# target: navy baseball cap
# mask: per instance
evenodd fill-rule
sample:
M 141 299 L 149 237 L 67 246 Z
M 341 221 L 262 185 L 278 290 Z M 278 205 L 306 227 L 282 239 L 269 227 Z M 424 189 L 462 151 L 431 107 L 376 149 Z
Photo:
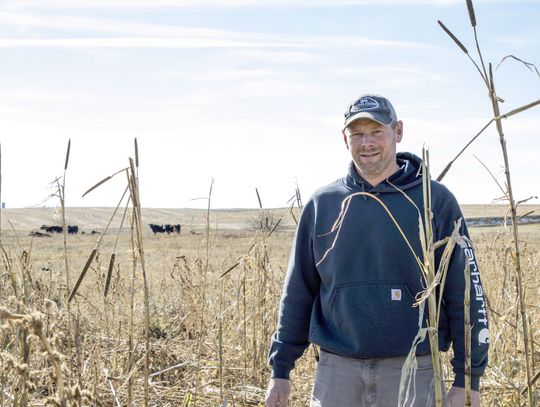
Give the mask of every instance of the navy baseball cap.
M 344 129 L 357 119 L 364 118 L 370 119 L 384 125 L 388 125 L 398 121 L 396 113 L 392 105 L 388 99 L 380 95 L 370 94 L 365 94 L 354 100 L 348 107 L 344 114 L 345 120 L 344 125 Z

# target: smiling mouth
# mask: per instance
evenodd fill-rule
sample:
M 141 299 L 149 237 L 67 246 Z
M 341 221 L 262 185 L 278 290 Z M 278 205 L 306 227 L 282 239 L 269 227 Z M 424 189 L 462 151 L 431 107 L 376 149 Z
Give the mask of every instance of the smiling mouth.
M 376 152 L 374 153 L 365 153 L 361 154 L 361 157 L 365 157 L 369 158 L 370 157 L 374 157 L 378 155 L 380 153 Z

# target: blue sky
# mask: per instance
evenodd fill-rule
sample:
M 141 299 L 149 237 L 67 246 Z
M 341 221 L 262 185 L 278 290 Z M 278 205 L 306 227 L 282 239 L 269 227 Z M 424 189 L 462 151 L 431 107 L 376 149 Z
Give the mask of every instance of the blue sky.
M 123 191 L 123 176 L 82 198 L 83 192 L 102 178 L 126 166 L 133 153 L 133 139 L 137 136 L 141 158 L 140 178 L 143 207 L 204 207 L 207 203 L 193 198 L 205 196 L 214 177 L 213 207 L 257 207 L 255 187 L 259 188 L 264 206 L 284 206 L 298 183 L 305 199 L 318 187 L 344 175 L 350 158 L 340 135 L 343 110 L 354 97 L 368 91 L 389 96 L 404 124 L 404 139 L 397 149 L 421 154 L 422 145 L 430 149 L 432 172 L 435 176 L 457 152 L 493 115 L 485 88 L 473 65 L 436 24 L 439 18 L 457 35 L 476 59 L 473 35 L 464 0 L 393 0 L 383 1 L 361 0 L 155 0 L 68 0 L 17 1 L 3 0 L 0 4 L 0 110 L 2 157 L 2 199 L 10 207 L 38 206 L 50 192 L 49 183 L 62 174 L 67 140 L 73 140 L 66 182 L 67 206 L 114 206 Z M 540 66 L 540 1 L 475 0 L 479 37 L 485 59 L 496 64 L 509 53 Z M 462 203 L 488 203 L 502 195 L 481 162 L 504 184 L 499 139 L 493 126 L 456 163 L 444 181 Z M 516 200 L 540 194 L 537 180 L 538 167 L 540 111 L 539 107 L 504 121 Z M 510 59 L 494 72 L 498 93 L 504 100 L 503 113 L 540 98 L 540 76 Z

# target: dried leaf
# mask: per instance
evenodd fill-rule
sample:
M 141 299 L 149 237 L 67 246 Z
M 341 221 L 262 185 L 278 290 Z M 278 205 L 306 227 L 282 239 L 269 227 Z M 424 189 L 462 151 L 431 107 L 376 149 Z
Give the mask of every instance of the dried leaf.
M 71 302 L 77 292 L 79 287 L 83 280 L 98 250 L 94 248 L 91 253 L 85 265 L 82 270 L 76 283 L 70 295 L 69 294 L 68 302 Z

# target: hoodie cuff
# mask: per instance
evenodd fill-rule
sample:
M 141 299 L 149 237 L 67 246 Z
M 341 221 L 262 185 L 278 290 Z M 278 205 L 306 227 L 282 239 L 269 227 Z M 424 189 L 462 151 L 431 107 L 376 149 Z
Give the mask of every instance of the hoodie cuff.
M 290 380 L 290 369 L 286 368 L 287 367 L 273 365 L 272 368 L 271 374 L 271 378 L 277 378 Z
M 458 387 L 464 388 L 465 386 L 465 378 L 464 374 L 460 373 L 456 373 L 455 375 L 455 379 L 453 385 L 453 386 Z M 480 383 L 480 376 L 471 376 L 471 390 L 479 391 Z

